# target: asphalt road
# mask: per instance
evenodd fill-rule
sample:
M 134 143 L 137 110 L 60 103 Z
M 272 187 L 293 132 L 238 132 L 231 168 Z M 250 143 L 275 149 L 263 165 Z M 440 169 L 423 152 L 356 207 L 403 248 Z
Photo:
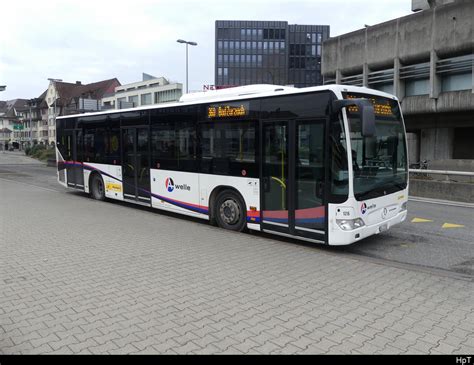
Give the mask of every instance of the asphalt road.
M 474 206 L 462 206 L 430 201 L 417 201 L 410 199 L 408 207 L 408 216 L 406 221 L 401 225 L 394 227 L 389 231 L 369 238 L 350 246 L 340 247 L 327 247 L 315 245 L 314 249 L 340 255 L 358 256 L 358 258 L 393 266 L 409 266 L 418 270 L 427 271 L 434 270 L 443 275 L 472 279 L 474 275 Z M 20 153 L 0 153 L 0 179 L 12 180 L 24 184 L 29 184 L 46 189 L 56 191 L 62 194 L 79 194 L 64 188 L 56 182 L 56 169 L 27 157 Z M 307 243 L 285 239 L 260 233 L 248 233 L 280 241 L 284 240 L 302 246 L 308 246 Z M 157 212 L 151 209 L 138 207 L 117 202 L 109 203 L 128 206 L 132 209 L 142 209 Z M 194 219 L 168 213 L 159 212 L 185 221 Z M 208 224 L 203 220 L 201 224 Z M 84 193 L 84 199 L 88 198 Z

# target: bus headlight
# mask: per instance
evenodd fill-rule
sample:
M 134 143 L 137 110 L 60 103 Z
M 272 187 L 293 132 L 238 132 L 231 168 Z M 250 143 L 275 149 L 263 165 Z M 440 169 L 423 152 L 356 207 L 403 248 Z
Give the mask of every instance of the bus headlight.
M 402 203 L 401 207 L 401 211 L 406 211 L 407 209 L 407 202 L 403 202 L 405 203 Z
M 356 229 L 361 227 L 365 225 L 365 224 L 362 219 L 358 218 L 354 219 L 350 219 L 336 220 L 336 222 L 342 230 L 347 231 Z

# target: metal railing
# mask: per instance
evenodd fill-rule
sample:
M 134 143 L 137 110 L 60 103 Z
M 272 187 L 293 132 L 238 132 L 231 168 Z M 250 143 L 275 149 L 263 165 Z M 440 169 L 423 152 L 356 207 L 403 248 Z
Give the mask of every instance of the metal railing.
M 409 169 L 409 172 L 412 173 L 434 174 L 445 175 L 450 175 L 469 176 L 474 176 L 474 172 L 457 171 L 443 170 L 439 170 L 419 169 Z
M 462 171 L 442 170 L 420 169 L 409 169 L 409 173 L 411 174 L 415 174 L 415 176 L 420 177 L 426 177 L 429 175 L 444 175 L 446 176 L 445 180 L 448 181 L 453 180 L 449 177 L 451 176 L 460 176 L 471 177 L 471 179 L 468 179 L 474 182 L 472 178 L 474 178 L 474 172 Z

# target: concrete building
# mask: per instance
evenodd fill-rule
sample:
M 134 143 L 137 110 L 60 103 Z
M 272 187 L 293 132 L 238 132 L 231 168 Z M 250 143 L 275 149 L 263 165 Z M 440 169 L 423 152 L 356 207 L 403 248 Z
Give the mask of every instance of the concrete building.
M 182 94 L 182 83 L 170 83 L 165 77 L 157 77 L 144 73 L 142 75 L 142 81 L 119 86 L 117 86 L 112 94 L 102 99 L 102 104 L 103 108 L 111 108 L 120 109 L 161 103 L 178 101 Z
M 329 39 L 323 45 L 322 71 L 325 84 L 335 83 L 365 86 L 395 94 L 401 101 L 409 138 L 410 162 L 460 159 L 474 159 L 474 149 L 471 144 L 474 139 L 474 81 L 473 77 L 474 61 L 473 51 L 474 47 L 474 0 L 413 0 L 412 8 L 419 11 L 410 15 Z
M 321 68 L 321 43 L 329 37 L 330 27 L 325 25 L 290 25 L 285 21 L 233 21 L 217 20 L 215 24 L 215 83 L 216 87 L 231 86 L 239 86 L 264 83 L 286 85 L 292 85 L 296 87 L 322 85 Z

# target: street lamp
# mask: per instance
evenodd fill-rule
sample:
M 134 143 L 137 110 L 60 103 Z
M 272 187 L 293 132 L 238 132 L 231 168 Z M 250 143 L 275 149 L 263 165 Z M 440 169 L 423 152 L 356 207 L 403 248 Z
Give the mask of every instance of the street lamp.
M 188 92 L 188 54 L 188 45 L 197 46 L 197 43 L 195 42 L 187 41 L 180 39 L 178 39 L 177 42 L 186 44 L 186 95 Z
M 6 85 L 0 85 L 0 91 L 5 91 L 6 87 Z

